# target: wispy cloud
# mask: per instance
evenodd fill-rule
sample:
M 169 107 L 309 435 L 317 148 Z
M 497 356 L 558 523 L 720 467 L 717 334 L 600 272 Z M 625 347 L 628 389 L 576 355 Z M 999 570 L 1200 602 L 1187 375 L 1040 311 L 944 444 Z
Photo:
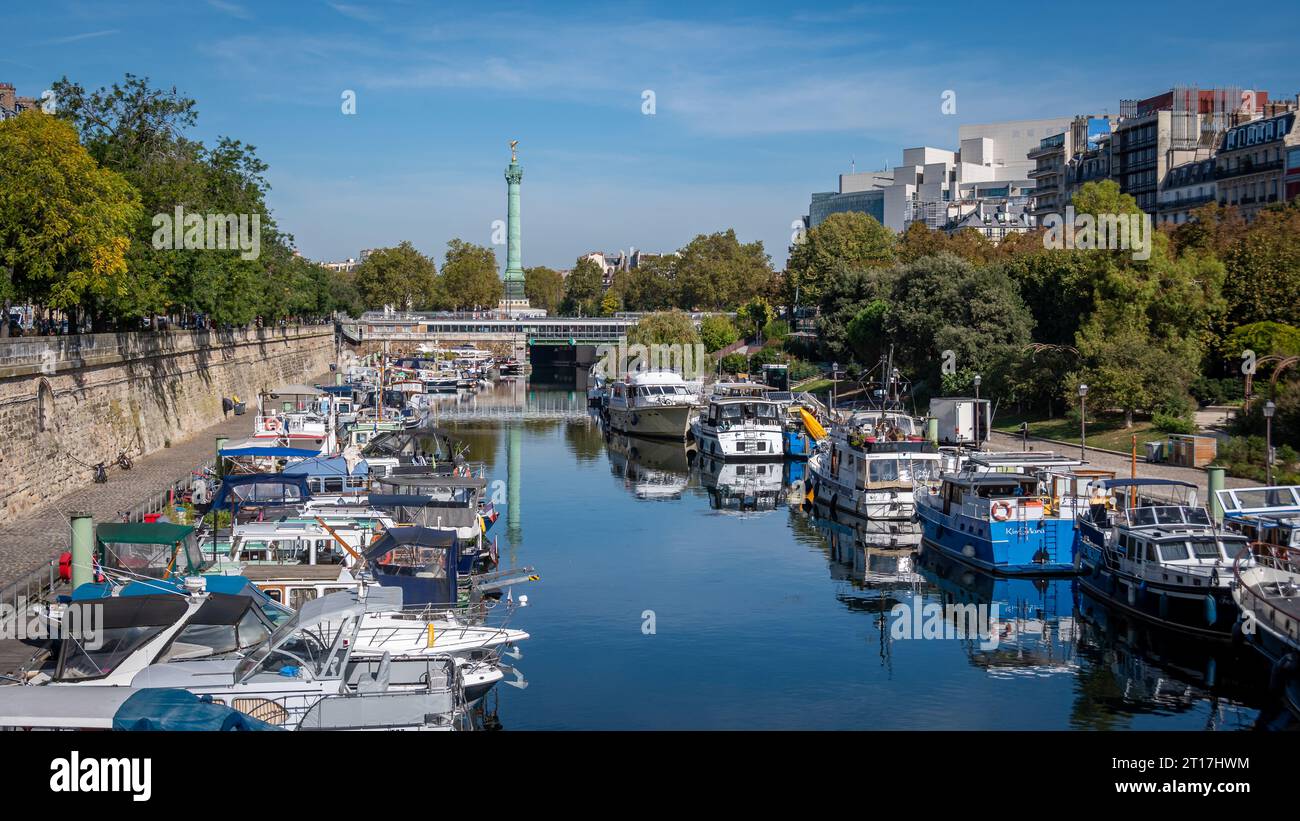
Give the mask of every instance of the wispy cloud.
M 349 4 L 330 1 L 326 3 L 338 13 L 350 18 L 365 22 L 376 22 L 381 19 L 381 15 L 373 9 L 357 4 Z
M 217 10 L 234 17 L 246 20 L 252 18 L 252 15 L 244 6 L 224 0 L 207 0 L 208 5 Z
M 106 30 L 79 34 L 42 41 L 47 45 L 60 45 L 108 36 L 115 35 L 121 32 L 117 29 Z

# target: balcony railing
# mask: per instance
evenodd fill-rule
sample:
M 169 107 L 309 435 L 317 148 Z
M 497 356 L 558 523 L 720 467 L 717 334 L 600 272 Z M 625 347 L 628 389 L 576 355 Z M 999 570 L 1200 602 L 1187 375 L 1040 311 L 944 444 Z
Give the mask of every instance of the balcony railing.
M 1217 167 L 1215 173 L 1216 179 L 1222 179 L 1243 176 L 1251 174 L 1268 172 L 1283 169 L 1284 160 L 1279 159 L 1263 163 L 1256 163 L 1245 161 L 1237 164 L 1235 168 L 1229 168 L 1222 166 Z

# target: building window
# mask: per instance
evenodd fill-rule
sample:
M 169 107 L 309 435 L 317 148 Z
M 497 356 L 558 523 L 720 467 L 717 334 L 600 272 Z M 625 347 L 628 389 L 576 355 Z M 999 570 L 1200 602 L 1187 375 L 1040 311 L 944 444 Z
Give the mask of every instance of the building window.
M 38 384 L 36 411 L 38 432 L 53 431 L 55 422 L 55 401 L 53 391 L 47 379 L 41 379 Z

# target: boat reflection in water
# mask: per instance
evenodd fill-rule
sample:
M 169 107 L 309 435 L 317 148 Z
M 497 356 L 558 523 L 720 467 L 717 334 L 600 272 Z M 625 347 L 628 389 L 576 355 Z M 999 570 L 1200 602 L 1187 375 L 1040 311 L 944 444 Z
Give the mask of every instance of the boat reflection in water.
M 685 443 L 643 438 L 610 431 L 606 442 L 612 475 L 622 480 L 624 487 L 639 500 L 678 500 L 690 484 L 690 468 Z
M 1276 726 L 1277 711 L 1268 711 L 1269 699 L 1263 686 L 1268 680 L 1267 666 L 1249 648 L 1192 638 L 1128 616 L 1082 587 L 1077 588 L 1076 605 L 1080 626 L 1079 655 L 1089 661 L 1087 674 L 1081 674 L 1073 722 L 1077 728 L 1116 729 L 1131 726 L 1118 720 L 1121 715 L 1134 717 L 1205 713 L 1204 729 L 1246 729 Z
M 1079 665 L 1076 655 L 1077 624 L 1074 617 L 1070 581 L 1061 579 L 996 576 L 952 559 L 923 539 L 918 555 L 918 566 L 925 580 L 939 589 L 941 604 L 946 612 L 971 605 L 982 608 L 981 624 L 987 622 L 989 636 L 971 636 L 963 642 L 970 664 L 985 670 L 993 677 L 1043 677 L 1075 673 Z
M 788 497 L 790 464 L 779 458 L 768 461 L 735 462 L 701 453 L 697 461 L 700 483 L 706 490 L 712 508 L 727 513 L 746 513 L 769 512 L 784 504 Z

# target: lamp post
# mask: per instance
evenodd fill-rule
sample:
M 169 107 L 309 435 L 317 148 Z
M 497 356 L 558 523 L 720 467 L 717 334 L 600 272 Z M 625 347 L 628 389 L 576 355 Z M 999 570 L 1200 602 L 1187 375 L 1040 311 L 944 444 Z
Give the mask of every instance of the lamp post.
M 1273 484 L 1273 451 L 1271 443 L 1271 420 L 1275 412 L 1275 403 L 1271 400 L 1266 402 L 1263 408 L 1263 414 L 1265 418 L 1266 426 L 1266 484 L 1270 486 Z
M 975 425 L 974 435 L 975 445 L 978 448 L 980 444 L 980 418 L 982 410 L 980 403 L 980 386 L 983 378 L 977 373 L 973 378 L 974 391 L 975 397 L 975 413 L 974 417 Z
M 838 363 L 837 361 L 832 363 L 832 371 L 831 375 L 832 381 L 831 402 L 830 409 L 834 411 L 836 402 Z
M 1081 434 L 1080 457 L 1081 461 L 1086 461 L 1086 410 L 1085 399 L 1089 387 L 1085 384 L 1080 384 L 1078 390 L 1078 395 L 1080 399 L 1080 414 Z

